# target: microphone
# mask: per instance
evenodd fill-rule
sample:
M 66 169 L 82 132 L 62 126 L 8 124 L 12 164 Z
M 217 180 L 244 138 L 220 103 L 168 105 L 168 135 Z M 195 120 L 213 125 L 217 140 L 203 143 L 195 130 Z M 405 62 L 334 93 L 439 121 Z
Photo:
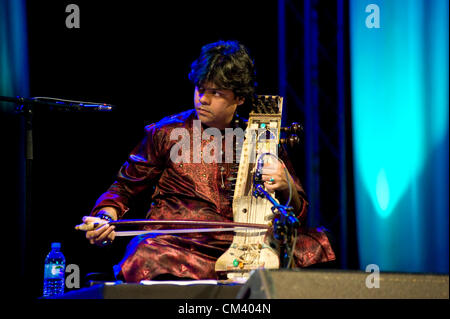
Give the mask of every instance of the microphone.
M 89 112 L 93 111 L 106 112 L 114 110 L 116 108 L 114 105 L 103 103 L 91 102 L 77 101 L 44 97 L 35 97 L 31 99 L 35 104 L 40 104 L 48 106 L 52 109 L 55 109 L 59 111 L 85 111 Z
M 117 107 L 111 104 L 92 102 L 77 101 L 71 100 L 61 99 L 49 97 L 36 97 L 30 98 L 16 97 L 12 97 L 0 96 L 0 101 L 11 102 L 17 104 L 16 111 L 22 111 L 27 110 L 30 106 L 37 105 L 41 105 L 49 107 L 51 110 L 62 111 L 78 111 L 83 112 L 85 111 L 90 112 L 94 111 L 105 112 L 112 111 Z

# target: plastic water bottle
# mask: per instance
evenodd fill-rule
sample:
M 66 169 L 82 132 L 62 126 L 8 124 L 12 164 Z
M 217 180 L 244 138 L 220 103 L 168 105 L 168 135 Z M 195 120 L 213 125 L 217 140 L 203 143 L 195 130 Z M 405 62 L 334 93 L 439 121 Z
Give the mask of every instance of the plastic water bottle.
M 65 258 L 61 251 L 61 244 L 56 242 L 51 244 L 51 250 L 45 259 L 44 278 L 43 293 L 43 297 L 48 297 L 63 294 L 65 285 Z

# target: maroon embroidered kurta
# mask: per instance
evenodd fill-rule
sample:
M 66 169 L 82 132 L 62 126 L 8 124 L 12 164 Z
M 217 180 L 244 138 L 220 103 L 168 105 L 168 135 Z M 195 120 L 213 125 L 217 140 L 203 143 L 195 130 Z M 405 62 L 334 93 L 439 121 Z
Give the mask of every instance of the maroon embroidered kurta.
M 192 161 L 195 154 L 194 139 L 200 143 L 202 150 L 211 140 L 201 139 L 203 128 L 198 131 L 192 122 L 197 119 L 194 109 L 161 120 L 146 127 L 146 135 L 142 142 L 133 150 L 125 164 L 121 167 L 116 180 L 111 186 L 98 200 L 91 213 L 94 216 L 102 207 L 109 206 L 117 208 L 121 219 L 129 209 L 131 200 L 149 187 L 154 187 L 151 206 L 147 215 L 148 219 L 233 221 L 232 209 L 233 181 L 238 169 L 238 164 L 221 162 L 205 163 Z M 216 232 L 158 236 L 151 235 L 135 237 L 128 245 L 126 255 L 116 268 L 116 275 L 127 282 L 137 282 L 150 279 L 163 274 L 169 274 L 179 277 L 197 279 L 218 279 L 214 269 L 216 259 L 221 256 L 231 244 L 233 233 Z M 335 260 L 335 255 L 325 234 L 317 230 L 302 229 L 298 238 L 294 255 L 296 266 L 304 267 L 317 263 Z M 176 132 L 176 128 L 185 128 L 190 135 L 190 162 L 173 162 L 170 155 L 172 147 L 178 142 Z M 298 216 L 303 225 L 306 219 L 307 205 L 301 185 L 284 153 L 278 155 L 283 159 L 295 182 L 303 204 Z M 159 229 L 166 226 L 145 226 L 145 229 Z

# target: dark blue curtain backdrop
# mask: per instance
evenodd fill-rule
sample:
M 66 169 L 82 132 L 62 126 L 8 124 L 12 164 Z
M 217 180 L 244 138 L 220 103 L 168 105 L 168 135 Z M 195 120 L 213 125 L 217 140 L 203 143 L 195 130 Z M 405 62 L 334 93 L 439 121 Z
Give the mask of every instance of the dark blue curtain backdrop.
M 59 113 L 36 109 L 34 120 L 34 152 L 31 214 L 25 215 L 23 121 L 14 111 L 14 105 L 0 103 L 2 145 L 8 150 L 1 163 L 14 175 L 5 180 L 8 213 L 14 221 L 12 242 L 8 254 L 21 261 L 21 276 L 30 296 L 35 297 L 42 293 L 43 262 L 52 241 L 60 241 L 68 263 L 80 266 L 82 278 L 92 272 L 112 272 L 112 266 L 121 260 L 129 239 L 121 238 L 108 248 L 93 247 L 74 228 L 90 210 L 98 197 L 113 182 L 117 172 L 131 150 L 142 138 L 144 125 L 192 107 L 193 88 L 187 77 L 191 63 L 197 56 L 202 45 L 221 39 L 236 39 L 247 45 L 257 64 L 258 94 L 279 94 L 285 97 L 284 123 L 299 122 L 304 125 L 300 146 L 289 151 L 297 174 L 303 182 L 311 204 L 309 222 L 310 227 L 325 227 L 330 231 L 338 258 L 337 267 L 345 269 L 364 269 L 367 264 L 378 264 L 381 271 L 448 273 L 448 1 L 358 0 L 320 1 L 227 1 L 216 5 L 208 1 L 182 2 L 178 4 L 145 2 L 127 5 L 103 1 L 0 1 L 0 95 L 43 96 L 110 103 L 119 106 L 116 112 L 102 114 Z M 80 7 L 80 28 L 66 28 L 66 9 L 71 2 Z M 368 4 L 377 4 L 381 18 L 380 28 L 367 28 L 366 19 L 372 12 L 366 10 Z M 146 211 L 145 203 L 136 202 L 130 211 L 129 218 L 142 218 Z

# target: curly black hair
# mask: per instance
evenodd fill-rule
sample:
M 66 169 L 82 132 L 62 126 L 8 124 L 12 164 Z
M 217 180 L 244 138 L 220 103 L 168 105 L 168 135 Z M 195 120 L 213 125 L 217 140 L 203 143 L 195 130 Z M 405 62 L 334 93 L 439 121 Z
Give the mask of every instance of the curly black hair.
M 242 97 L 249 101 L 253 99 L 257 85 L 256 80 L 256 73 L 254 63 L 247 50 L 243 45 L 236 41 L 220 41 L 212 43 L 203 46 L 199 58 L 192 63 L 189 78 L 194 85 L 200 86 L 208 82 L 214 83 L 219 88 L 232 90 L 237 97 Z

